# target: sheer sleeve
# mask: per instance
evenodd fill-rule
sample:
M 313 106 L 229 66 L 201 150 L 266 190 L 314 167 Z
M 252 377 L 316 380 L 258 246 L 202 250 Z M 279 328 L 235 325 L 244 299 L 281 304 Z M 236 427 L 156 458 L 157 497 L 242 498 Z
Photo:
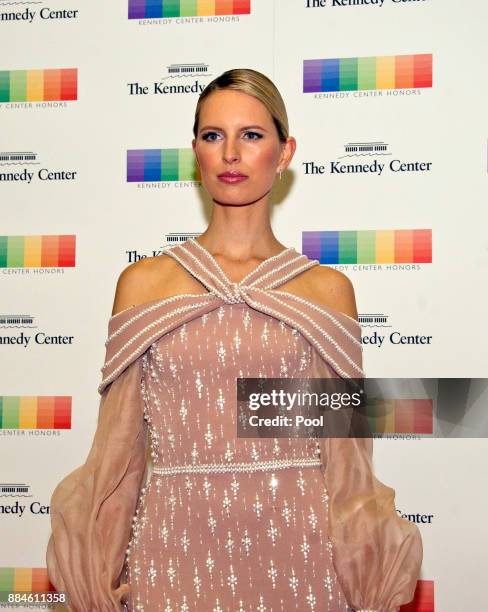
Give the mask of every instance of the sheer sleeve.
M 69 599 L 67 610 L 77 612 L 110 612 L 123 609 L 123 599 L 129 591 L 129 586 L 121 582 L 126 549 L 130 538 L 132 519 L 145 472 L 147 447 L 147 423 L 144 419 L 144 411 L 140 385 L 142 367 L 140 358 L 132 362 L 101 394 L 97 426 L 91 447 L 85 463 L 66 476 L 56 487 L 51 498 L 50 510 L 52 531 L 47 548 L 46 557 L 49 579 L 58 591 L 65 591 Z
M 398 515 L 395 508 L 395 490 L 382 483 L 375 477 L 372 464 L 373 438 L 327 438 L 322 440 L 326 455 L 325 475 L 328 492 L 330 538 L 332 543 L 334 564 L 337 576 L 349 605 L 357 611 L 397 612 L 400 606 L 412 601 L 423 558 L 423 547 L 419 529 L 416 525 Z

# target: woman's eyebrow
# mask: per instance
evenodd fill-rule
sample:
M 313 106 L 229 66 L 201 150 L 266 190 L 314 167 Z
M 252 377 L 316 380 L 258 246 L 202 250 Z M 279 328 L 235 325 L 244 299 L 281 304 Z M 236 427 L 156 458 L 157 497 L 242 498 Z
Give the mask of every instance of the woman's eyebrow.
M 240 128 L 241 131 L 251 129 L 259 129 L 265 132 L 267 131 L 266 129 L 261 126 L 257 125 L 251 125 Z M 217 130 L 226 132 L 225 131 L 222 127 L 208 125 L 201 128 L 200 131 L 211 129 Z

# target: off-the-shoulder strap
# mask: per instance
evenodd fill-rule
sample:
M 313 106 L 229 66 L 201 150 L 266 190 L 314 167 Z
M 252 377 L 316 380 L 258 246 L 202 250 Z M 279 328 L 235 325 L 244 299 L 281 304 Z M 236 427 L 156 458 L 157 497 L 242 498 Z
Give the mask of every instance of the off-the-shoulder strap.
M 111 383 L 127 366 L 144 353 L 157 339 L 188 321 L 209 312 L 220 305 L 221 301 L 211 293 L 205 294 L 183 294 L 143 303 L 127 309 L 118 313 L 109 319 L 107 339 L 105 343 L 106 349 L 104 364 L 101 369 L 102 373 L 102 379 L 97 391 L 102 394 L 107 385 Z

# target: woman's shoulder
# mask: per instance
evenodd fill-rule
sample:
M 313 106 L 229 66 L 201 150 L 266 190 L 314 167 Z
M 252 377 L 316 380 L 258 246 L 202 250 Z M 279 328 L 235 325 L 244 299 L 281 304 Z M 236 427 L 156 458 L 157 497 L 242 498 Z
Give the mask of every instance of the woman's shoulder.
M 356 305 L 355 294 L 353 285 L 349 277 L 340 271 L 326 265 L 315 265 L 297 278 L 301 286 L 297 288 L 303 296 L 322 306 L 331 308 L 357 320 L 358 316 Z
M 173 280 L 179 264 L 172 258 L 164 253 L 156 256 L 143 258 L 125 267 L 120 273 L 117 280 L 112 311 L 112 316 L 126 309 L 160 297 L 164 297 L 165 289 L 170 281 Z

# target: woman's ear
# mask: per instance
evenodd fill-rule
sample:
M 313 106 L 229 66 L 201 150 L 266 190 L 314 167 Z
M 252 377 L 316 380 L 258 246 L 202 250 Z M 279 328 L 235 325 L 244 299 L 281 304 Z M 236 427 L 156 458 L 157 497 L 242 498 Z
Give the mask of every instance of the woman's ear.
M 293 137 L 288 137 L 286 142 L 283 145 L 282 149 L 282 153 L 279 165 L 283 171 L 287 168 L 291 161 L 295 152 L 296 148 L 296 139 Z
M 192 147 L 194 154 L 197 165 L 199 166 L 198 157 L 197 157 L 195 149 L 196 145 L 196 139 L 193 139 L 192 142 Z

